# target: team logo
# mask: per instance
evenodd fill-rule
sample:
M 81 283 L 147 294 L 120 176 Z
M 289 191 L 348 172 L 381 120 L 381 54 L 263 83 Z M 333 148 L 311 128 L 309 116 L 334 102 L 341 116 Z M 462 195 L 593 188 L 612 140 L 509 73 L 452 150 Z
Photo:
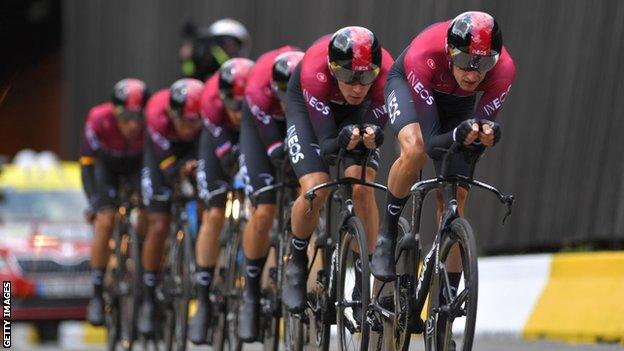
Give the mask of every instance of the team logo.
M 428 66 L 433 70 L 437 69 L 436 68 L 436 65 L 434 60 L 430 58 L 428 60 L 427 58 L 427 62 L 426 60 Z
M 321 72 L 318 72 L 316 75 L 316 77 L 319 81 L 324 83 L 325 82 L 327 81 L 327 78 L 325 74 Z

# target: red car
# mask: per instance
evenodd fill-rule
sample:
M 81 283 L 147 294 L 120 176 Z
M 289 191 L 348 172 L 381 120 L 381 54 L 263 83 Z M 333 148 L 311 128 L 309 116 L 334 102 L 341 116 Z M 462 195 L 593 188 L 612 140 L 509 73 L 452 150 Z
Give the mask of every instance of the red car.
M 13 321 L 33 321 L 37 327 L 40 339 L 56 338 L 58 323 L 63 320 L 81 320 L 85 318 L 86 305 L 92 292 L 90 277 L 90 247 L 93 229 L 83 220 L 83 212 L 86 207 L 86 201 L 81 189 L 78 164 L 72 163 L 63 163 L 46 168 L 11 165 L 5 166 L 0 174 L 0 279 L 12 281 L 12 307 L 11 312 Z

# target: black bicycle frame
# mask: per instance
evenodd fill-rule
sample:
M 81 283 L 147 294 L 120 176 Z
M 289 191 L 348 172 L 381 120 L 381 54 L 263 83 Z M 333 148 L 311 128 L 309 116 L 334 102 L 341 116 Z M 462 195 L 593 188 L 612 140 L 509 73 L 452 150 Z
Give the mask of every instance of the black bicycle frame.
M 452 221 L 459 217 L 456 195 L 458 186 L 462 185 L 467 188 L 473 186 L 486 190 L 494 194 L 502 204 L 507 205 L 507 212 L 503 219 L 503 224 L 508 216 L 510 216 L 514 200 L 513 195 L 504 195 L 491 185 L 472 179 L 476 165 L 484 150 L 480 148 L 463 147 L 455 142 L 446 152 L 443 159 L 440 175 L 434 178 L 417 182 L 409 191 L 412 198 L 412 209 L 411 233 L 404 235 L 398 243 L 399 256 L 409 250 L 419 250 L 421 218 L 423 203 L 427 195 L 433 190 L 443 189 L 444 210 L 438 231 L 435 237 L 432 247 L 423 260 L 423 267 L 418 279 L 413 299 L 416 312 L 419 316 L 427 297 L 428 289 L 433 273 L 437 274 L 440 267 L 434 264 L 439 261 L 439 249 L 443 236 L 447 234 Z M 465 151 L 470 159 L 470 177 L 459 175 L 446 175 L 450 155 L 459 151 Z M 386 309 L 375 299 L 374 308 L 388 318 L 394 318 L 394 312 Z M 447 292 L 451 287 L 447 286 Z
M 347 150 L 341 149 L 338 154 L 335 167 L 336 177 L 331 181 L 317 185 L 304 194 L 309 203 L 309 211 L 311 211 L 313 206 L 313 201 L 316 196 L 316 191 L 327 188 L 331 188 L 330 192 L 325 203 L 325 232 L 318 236 L 315 242 L 315 248 L 313 257 L 309 264 L 308 271 L 311 269 L 320 249 L 334 246 L 331 257 L 331 261 L 329 265 L 330 269 L 328 278 L 325 283 L 328 291 L 332 293 L 334 288 L 335 272 L 337 257 L 340 242 L 339 231 L 336 232 L 332 231 L 331 216 L 332 201 L 335 201 L 335 194 L 339 190 L 341 204 L 340 208 L 339 225 L 341 229 L 354 214 L 352 195 L 352 185 L 361 185 L 387 191 L 387 187 L 381 184 L 374 182 L 370 182 L 366 180 L 366 170 L 373 152 L 373 150 L 367 150 L 366 156 L 360 164 L 361 168 L 360 178 L 346 177 L 340 177 L 343 158 Z

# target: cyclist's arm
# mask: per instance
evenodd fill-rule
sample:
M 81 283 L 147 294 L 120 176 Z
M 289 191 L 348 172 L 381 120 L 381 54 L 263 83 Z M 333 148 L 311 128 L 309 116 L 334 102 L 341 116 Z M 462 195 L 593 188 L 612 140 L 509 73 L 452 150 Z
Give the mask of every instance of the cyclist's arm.
M 492 121 L 496 119 L 498 113 L 507 97 L 511 87 L 512 79 L 502 79 L 490 85 L 492 86 L 486 91 L 485 91 L 479 102 L 475 111 L 475 118 L 480 119 L 486 119 Z
M 177 176 L 181 167 L 181 163 L 172 151 L 170 141 L 156 131 L 149 130 L 151 142 L 144 147 L 151 147 L 153 157 L 165 178 L 168 182 L 173 182 Z
M 320 87 L 314 86 L 308 91 L 304 86 L 304 82 L 302 81 L 304 99 L 310 120 L 312 126 L 323 154 L 334 154 L 338 152 L 338 133 L 336 124 L 328 100 Z
M 219 160 L 224 170 L 231 170 L 237 167 L 238 149 L 234 136 L 228 128 L 214 125 L 209 119 L 205 119 L 206 127 L 202 133 L 206 133 L 207 140 L 211 150 Z
M 440 127 L 439 117 L 437 107 L 435 103 L 431 86 L 431 69 L 416 67 L 407 72 L 407 77 L 398 77 L 393 79 L 401 79 L 400 89 L 409 89 L 412 97 L 414 110 L 406 113 L 415 113 L 420 127 L 426 152 L 430 157 L 435 158 L 440 156 L 436 148 L 448 148 L 452 143 L 452 133 L 438 134 Z M 399 113 L 404 114 L 403 109 Z M 390 111 L 392 116 L 393 110 Z
M 96 153 L 99 148 L 99 141 L 94 131 L 88 126 L 86 126 L 81 146 L 80 158 L 79 161 L 81 169 L 81 174 L 83 189 L 91 207 L 93 204 L 93 200 L 96 194 L 95 173 Z
M 265 147 L 266 152 L 269 157 L 275 148 L 282 147 L 284 143 L 284 138 L 283 134 L 274 118 L 261 109 L 257 104 L 250 104 L 250 108 L 243 108 L 243 114 L 248 114 L 247 116 L 243 116 L 243 118 L 251 118 L 254 122 L 258 131 L 259 136 Z

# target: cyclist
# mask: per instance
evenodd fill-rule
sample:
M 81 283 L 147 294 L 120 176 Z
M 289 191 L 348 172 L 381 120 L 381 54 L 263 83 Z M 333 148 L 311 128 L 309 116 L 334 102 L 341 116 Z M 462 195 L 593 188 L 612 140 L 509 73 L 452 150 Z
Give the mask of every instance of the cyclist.
M 200 140 L 200 150 L 197 173 L 197 182 L 199 198 L 204 202 L 205 208 L 202 213 L 202 220 L 196 244 L 196 252 L 197 270 L 196 274 L 198 309 L 190 322 L 189 331 L 189 339 L 196 344 L 206 343 L 210 310 L 209 291 L 219 251 L 219 238 L 225 219 L 226 194 L 229 182 L 237 172 L 239 151 L 237 144 L 241 117 L 241 110 L 248 73 L 253 66 L 253 61 L 245 58 L 234 58 L 225 62 L 218 71 L 206 83 L 201 95 L 201 109 L 204 125 Z
M 465 145 L 474 144 L 490 147 L 496 144 L 500 138 L 500 128 L 494 120 L 508 94 L 515 75 L 515 67 L 511 57 L 503 45 L 501 31 L 495 19 L 487 13 L 472 11 L 460 14 L 452 20 L 433 24 L 418 35 L 398 58 L 391 70 L 386 87 L 386 100 L 391 126 L 400 143 L 401 153 L 390 170 L 384 215 L 371 265 L 373 275 L 383 281 L 392 281 L 395 277 L 394 255 L 399 218 L 411 187 L 416 181 L 428 154 L 434 161 L 436 172 L 440 171 L 442 151 L 437 148 L 449 148 L 454 141 Z M 453 247 L 447 269 L 452 287 L 456 289 L 461 278 L 461 264 L 457 247 Z M 454 154 L 450 160 L 448 173 L 468 176 L 470 166 L 462 155 Z M 460 214 L 462 214 L 467 193 L 466 189 L 460 188 L 457 193 Z M 437 192 L 437 217 L 439 222 L 443 205 L 442 193 Z M 476 102 L 478 93 L 482 93 L 481 98 Z
M 185 77 L 192 77 L 203 81 L 216 72 L 223 63 L 229 59 L 235 57 L 248 57 L 251 45 L 251 39 L 247 30 L 243 24 L 233 19 L 226 18 L 217 21 L 208 26 L 204 26 L 196 28 L 194 24 L 190 22 L 185 25 L 183 34 L 185 38 L 179 52 L 179 55 L 182 62 L 182 72 Z
M 148 209 L 148 229 L 142 252 L 144 294 L 138 317 L 138 331 L 145 335 L 153 334 L 158 317 L 155 302 L 155 292 L 166 240 L 170 229 L 173 186 L 178 177 L 188 177 L 192 174 L 197 164 L 196 157 L 199 135 L 201 130 L 200 99 L 203 84 L 199 80 L 188 78 L 176 81 L 169 89 L 163 89 L 155 93 L 146 104 L 146 123 L 147 131 L 145 141 L 144 166 L 142 172 L 142 188 L 144 202 Z
M 109 254 L 108 242 L 113 230 L 117 203 L 117 192 L 122 180 L 126 180 L 131 191 L 139 192 L 143 145 L 143 109 L 148 97 L 148 93 L 145 83 L 138 79 L 128 78 L 116 83 L 113 89 L 112 101 L 95 106 L 89 112 L 85 125 L 85 130 L 81 148 L 80 163 L 84 190 L 89 202 L 87 216 L 91 222 L 94 216 L 95 237 L 92 245 L 91 264 L 93 288 L 94 294 L 87 307 L 87 320 L 94 325 L 104 325 L 103 281 Z M 144 217 L 140 215 L 139 232 L 143 235 L 145 228 Z
M 366 179 L 371 182 L 375 178 L 379 155 L 377 148 L 381 143 L 381 130 L 388 119 L 383 100 L 383 91 L 387 73 L 393 62 L 392 57 L 380 45 L 374 34 L 366 28 L 353 26 L 340 29 L 331 36 L 326 36 L 316 41 L 306 52 L 288 84 L 286 109 L 287 123 L 287 144 L 291 163 L 299 180 L 301 192 L 292 209 L 292 231 L 294 236 L 291 240 L 289 257 L 285 271 L 286 277 L 282 295 L 285 306 L 293 313 L 301 313 L 305 306 L 307 267 L 308 258 L 306 252 L 310 236 L 317 226 L 321 209 L 328 194 L 328 190 L 318 191 L 311 210 L 303 194 L 313 187 L 329 180 L 328 165 L 323 161 L 341 148 L 348 150 L 345 160 L 345 175 L 359 178 L 361 173 L 360 157 L 353 153 L 354 149 L 363 150 L 376 150 L 366 172 Z M 361 216 L 369 242 L 373 242 L 378 223 L 378 216 L 373 189 L 356 185 L 353 189 L 355 212 Z M 359 125 L 367 123 L 366 127 L 361 130 Z M 361 272 L 355 276 L 361 280 Z
M 303 56 L 303 52 L 294 50 L 292 46 L 285 46 L 266 53 L 259 57 L 249 75 L 245 93 L 246 100 L 243 104 L 241 127 L 241 168 L 245 181 L 248 194 L 265 186 L 273 184 L 276 174 L 275 166 L 285 159 L 284 142 L 286 131 L 284 104 L 279 97 L 284 95 L 289 77 Z M 239 310 L 238 330 L 239 336 L 244 342 L 252 342 L 258 339 L 258 326 L 261 278 L 264 265 L 269 249 L 269 231 L 272 226 L 276 211 L 276 195 L 274 191 L 260 195 L 256 200 L 256 208 L 252 213 L 243 235 L 243 247 L 245 258 L 245 285 L 242 303 Z

